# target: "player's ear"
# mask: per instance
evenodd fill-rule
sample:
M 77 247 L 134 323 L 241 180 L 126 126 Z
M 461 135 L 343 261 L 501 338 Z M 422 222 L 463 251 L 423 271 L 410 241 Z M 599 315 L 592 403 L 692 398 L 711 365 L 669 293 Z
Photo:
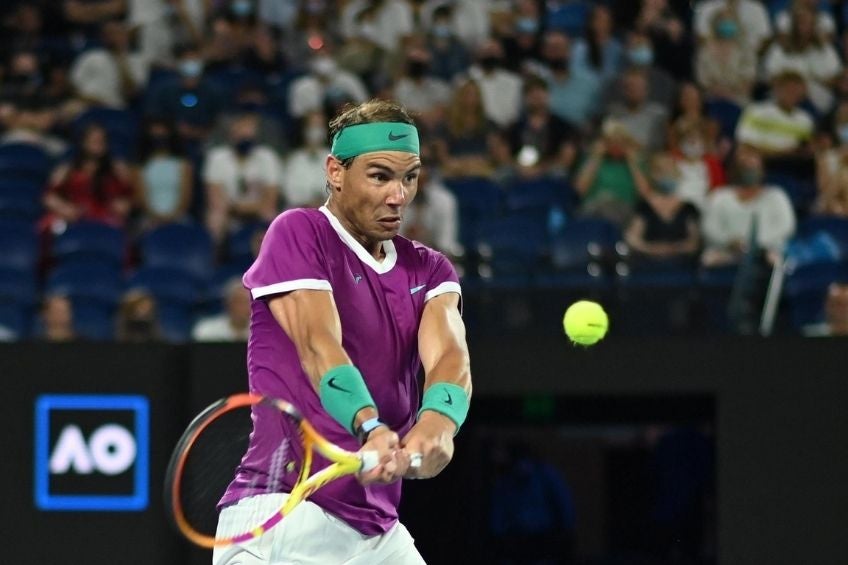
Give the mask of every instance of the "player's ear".
M 337 158 L 332 155 L 327 155 L 325 166 L 327 179 L 332 191 L 337 191 L 341 189 L 343 177 L 345 173 L 345 169 L 341 162 Z

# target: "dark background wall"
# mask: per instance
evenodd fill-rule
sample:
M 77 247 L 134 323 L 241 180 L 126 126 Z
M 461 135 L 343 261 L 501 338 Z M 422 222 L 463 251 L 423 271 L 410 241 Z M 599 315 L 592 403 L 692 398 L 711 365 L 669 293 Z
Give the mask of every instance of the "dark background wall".
M 483 550 L 482 493 L 479 488 L 480 462 L 485 459 L 477 439 L 482 429 L 498 425 L 541 426 L 527 410 L 528 402 L 543 400 L 548 424 L 713 419 L 717 438 L 717 487 L 718 561 L 722 564 L 835 564 L 848 562 L 848 480 L 848 441 L 848 375 L 845 345 L 839 340 L 673 339 L 616 339 L 586 350 L 569 347 L 559 337 L 512 336 L 508 339 L 489 337 L 471 342 L 475 394 L 472 414 L 458 441 L 456 459 L 439 479 L 408 484 L 401 514 L 430 563 L 466 562 Z M 54 345 L 20 344 L 0 347 L 0 370 L 11 392 L 2 414 L 4 507 L 0 513 L 9 563 L 209 563 L 205 553 L 190 550 L 168 527 L 161 500 L 162 478 L 171 448 L 190 417 L 214 399 L 245 389 L 244 346 L 129 346 L 94 344 Z M 150 506 L 143 512 L 46 512 L 35 509 L 33 493 L 34 404 L 38 395 L 49 393 L 104 393 L 145 395 L 151 402 Z M 435 492 L 456 508 L 432 504 Z

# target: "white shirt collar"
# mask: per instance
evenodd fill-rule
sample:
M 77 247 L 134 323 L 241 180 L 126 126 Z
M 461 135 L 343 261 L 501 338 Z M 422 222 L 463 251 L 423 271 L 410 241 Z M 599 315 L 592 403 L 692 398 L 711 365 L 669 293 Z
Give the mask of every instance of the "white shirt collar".
M 386 240 L 382 242 L 383 250 L 385 254 L 383 261 L 376 260 L 342 225 L 332 212 L 328 209 L 326 205 L 322 205 L 319 209 L 328 219 L 332 227 L 336 232 L 344 243 L 354 252 L 361 261 L 370 267 L 378 274 L 384 274 L 390 271 L 395 265 L 397 258 L 396 250 L 392 240 Z

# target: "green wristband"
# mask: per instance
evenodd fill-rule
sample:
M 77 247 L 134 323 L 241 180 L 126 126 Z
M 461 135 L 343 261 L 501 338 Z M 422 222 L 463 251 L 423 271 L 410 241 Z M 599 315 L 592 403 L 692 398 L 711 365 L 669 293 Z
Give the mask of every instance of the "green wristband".
M 355 366 L 347 364 L 335 367 L 327 371 L 322 377 L 319 384 L 319 395 L 322 406 L 331 416 L 353 435 L 357 435 L 354 426 L 354 420 L 357 413 L 365 407 L 376 407 L 360 372 Z
M 439 413 L 447 417 L 455 423 L 456 427 L 455 436 L 466 419 L 469 408 L 469 403 L 468 396 L 464 388 L 455 384 L 442 382 L 437 382 L 430 386 L 424 393 L 422 401 L 421 408 L 418 413 L 418 418 L 420 418 L 422 412 L 426 410 L 431 410 Z

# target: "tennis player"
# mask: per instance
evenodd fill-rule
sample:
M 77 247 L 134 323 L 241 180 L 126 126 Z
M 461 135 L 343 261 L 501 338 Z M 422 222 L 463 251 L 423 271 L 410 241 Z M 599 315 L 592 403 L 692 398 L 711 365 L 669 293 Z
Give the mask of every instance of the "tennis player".
M 471 390 L 469 358 L 460 311 L 461 292 L 456 271 L 443 255 L 398 235 L 405 208 L 416 194 L 420 162 L 418 131 L 405 109 L 390 101 L 370 101 L 343 112 L 330 123 L 333 144 L 325 163 L 329 197 L 321 209 L 293 209 L 280 214 L 269 227 L 256 260 L 242 279 L 252 295 L 251 329 L 247 356 L 250 391 L 290 400 L 326 439 L 348 450 L 377 450 L 380 464 L 370 472 L 328 484 L 294 510 L 281 524 L 241 548 L 215 550 L 214 565 L 289 564 L 407 565 L 424 563 L 407 529 L 397 520 L 402 478 L 428 478 L 437 475 L 453 458 L 453 438 L 466 418 Z M 219 537 L 242 532 L 279 508 L 295 481 L 297 468 L 284 464 L 301 456 L 295 430 L 256 413 L 249 447 L 222 502 L 218 526 Z M 423 363 L 425 378 L 421 395 L 416 377 Z M 316 470 L 327 464 L 319 458 Z

